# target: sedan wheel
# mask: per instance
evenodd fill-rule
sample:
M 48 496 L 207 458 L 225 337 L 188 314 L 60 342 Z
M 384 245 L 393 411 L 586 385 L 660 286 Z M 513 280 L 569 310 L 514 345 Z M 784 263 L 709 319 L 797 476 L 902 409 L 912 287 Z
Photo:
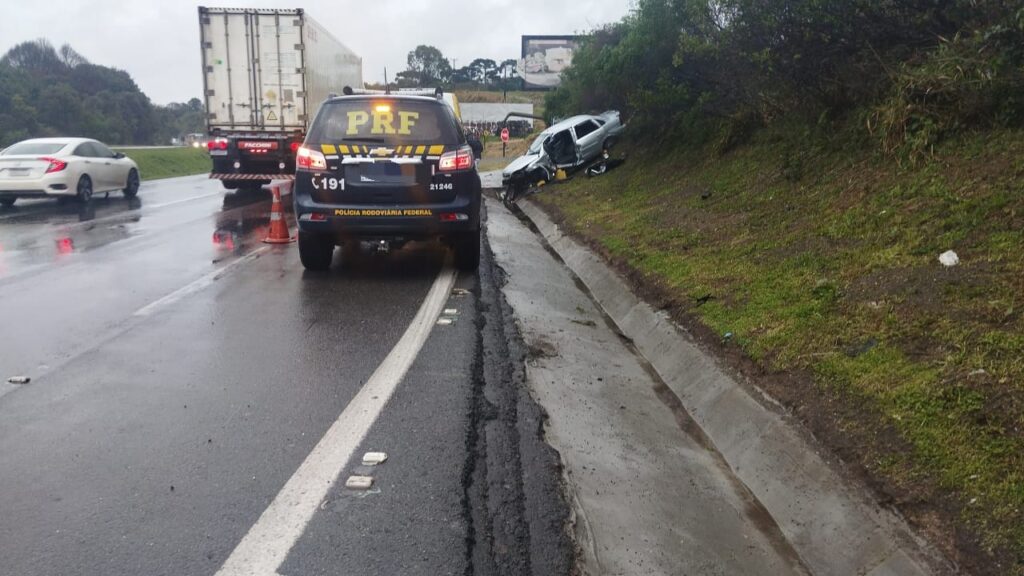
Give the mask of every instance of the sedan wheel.
M 140 178 L 137 170 L 133 168 L 129 173 L 126 182 L 126 186 L 123 190 L 123 193 L 126 198 L 134 198 L 138 193 L 140 182 Z
M 86 203 L 91 200 L 93 192 L 93 188 L 91 180 L 88 175 L 83 175 L 78 182 L 77 189 L 76 187 L 77 193 L 76 197 L 79 202 Z

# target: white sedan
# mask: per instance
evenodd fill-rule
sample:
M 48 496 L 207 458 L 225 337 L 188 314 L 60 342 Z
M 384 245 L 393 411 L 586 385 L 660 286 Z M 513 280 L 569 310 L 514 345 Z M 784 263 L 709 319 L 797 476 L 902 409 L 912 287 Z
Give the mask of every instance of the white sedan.
M 0 152 L 0 205 L 8 207 L 14 204 L 17 198 L 40 197 L 73 197 L 83 202 L 88 202 L 94 194 L 121 190 L 126 197 L 134 197 L 138 192 L 140 180 L 137 164 L 122 153 L 115 152 L 98 141 L 81 138 L 42 138 L 27 140 L 14 144 Z

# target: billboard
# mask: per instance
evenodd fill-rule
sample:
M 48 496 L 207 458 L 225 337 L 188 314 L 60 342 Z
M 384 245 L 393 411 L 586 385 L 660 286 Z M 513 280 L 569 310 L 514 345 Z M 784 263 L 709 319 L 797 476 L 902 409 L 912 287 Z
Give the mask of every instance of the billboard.
M 551 89 L 559 86 L 561 82 L 561 73 L 571 65 L 574 54 L 578 46 L 578 36 L 522 36 L 522 57 L 517 64 L 517 73 L 523 80 L 525 89 Z

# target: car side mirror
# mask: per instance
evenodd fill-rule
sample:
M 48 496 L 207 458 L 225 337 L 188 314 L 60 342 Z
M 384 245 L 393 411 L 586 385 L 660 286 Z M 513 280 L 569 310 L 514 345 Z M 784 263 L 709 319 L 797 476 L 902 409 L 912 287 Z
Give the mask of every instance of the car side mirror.
M 114 156 L 115 159 L 122 159 L 126 157 L 126 156 L 124 153 L 120 152 L 116 152 Z

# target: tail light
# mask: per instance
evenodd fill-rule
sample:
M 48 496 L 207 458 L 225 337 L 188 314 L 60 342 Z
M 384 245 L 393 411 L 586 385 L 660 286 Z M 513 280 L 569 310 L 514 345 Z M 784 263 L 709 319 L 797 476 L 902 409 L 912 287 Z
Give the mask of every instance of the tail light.
M 297 141 L 294 141 L 290 143 L 290 149 L 292 153 L 296 153 L 301 144 L 301 143 Z
M 43 157 L 38 159 L 41 161 L 44 161 L 49 163 L 46 170 L 46 173 L 51 173 L 58 172 L 64 170 L 67 166 L 67 162 L 55 158 L 49 157 Z
M 219 150 L 223 151 L 228 149 L 228 139 L 219 137 L 212 140 L 208 140 L 206 144 L 209 151 Z
M 296 160 L 297 168 L 302 169 L 312 170 L 327 169 L 326 160 L 323 154 L 317 151 L 304 147 L 298 147 Z
M 439 171 L 446 172 L 466 170 L 472 168 L 474 161 L 474 155 L 472 149 L 468 146 L 464 146 L 457 150 L 445 153 L 440 157 L 439 164 Z

